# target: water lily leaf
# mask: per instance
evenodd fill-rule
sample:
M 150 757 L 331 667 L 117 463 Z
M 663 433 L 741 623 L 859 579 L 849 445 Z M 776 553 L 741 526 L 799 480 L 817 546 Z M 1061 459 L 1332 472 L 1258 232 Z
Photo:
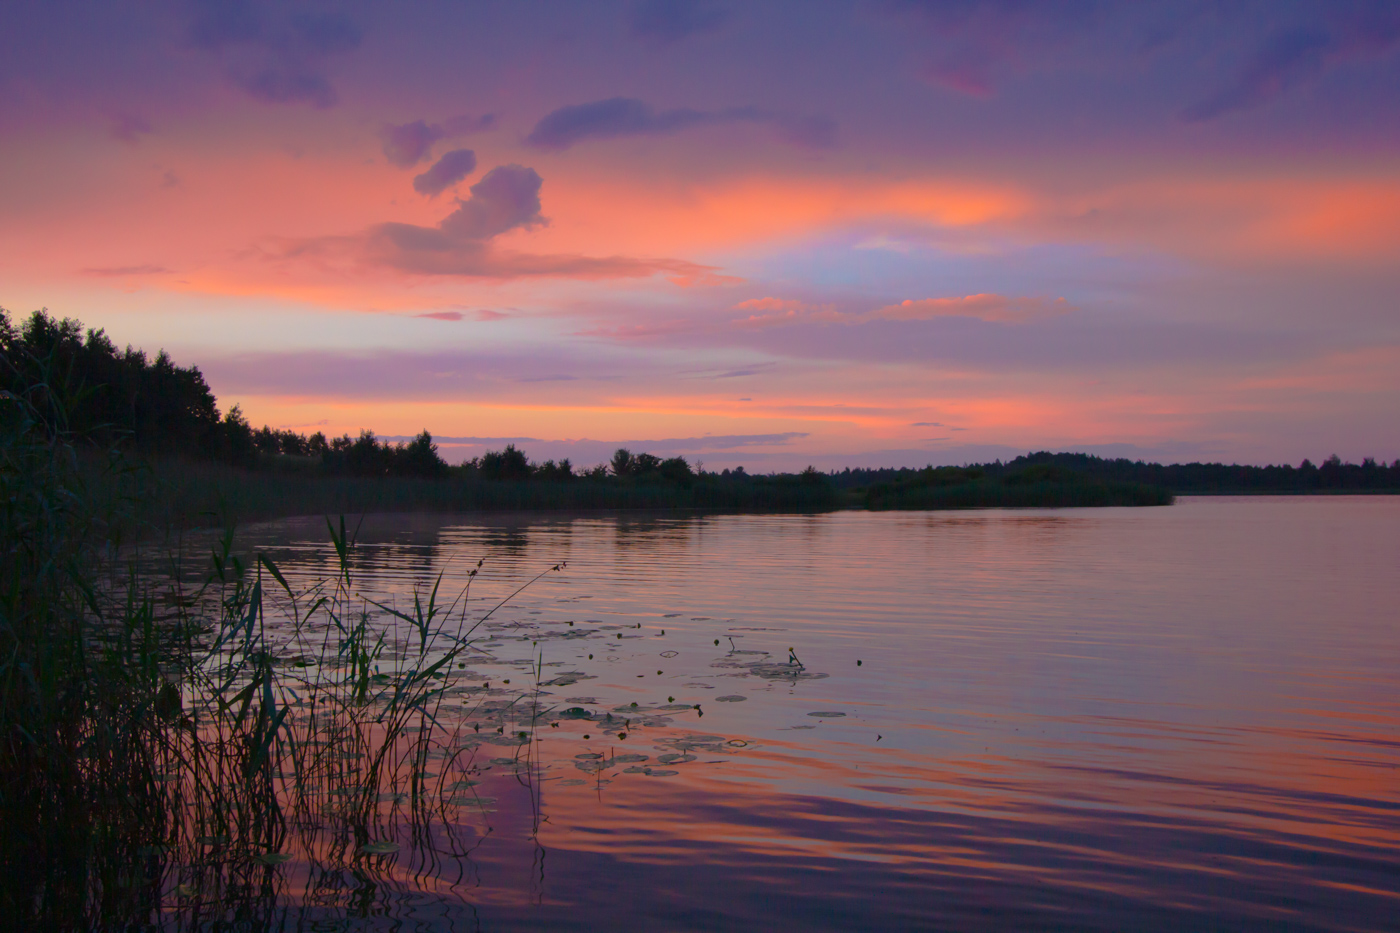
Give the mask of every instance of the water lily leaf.
M 668 753 L 658 757 L 659 762 L 667 764 L 683 763 L 696 760 L 696 756 L 688 754 L 676 753 Z
M 726 695 L 715 698 L 717 702 L 742 702 L 747 700 L 747 697 L 742 695 Z
M 275 852 L 265 852 L 254 857 L 255 860 L 270 866 L 276 866 L 292 859 L 290 854 Z
M 641 754 L 625 754 L 615 756 L 612 760 L 618 763 L 627 763 L 638 762 L 647 760 L 649 756 Z
M 844 717 L 848 714 L 838 711 L 814 711 L 807 714 L 807 716 L 825 718 L 837 718 Z
M 399 844 L 386 840 L 368 843 L 362 846 L 358 850 L 360 854 L 373 855 L 384 855 L 396 853 L 400 850 Z
M 647 769 L 645 773 L 649 776 L 656 777 L 668 777 L 678 775 L 680 772 L 676 770 L 662 769 Z

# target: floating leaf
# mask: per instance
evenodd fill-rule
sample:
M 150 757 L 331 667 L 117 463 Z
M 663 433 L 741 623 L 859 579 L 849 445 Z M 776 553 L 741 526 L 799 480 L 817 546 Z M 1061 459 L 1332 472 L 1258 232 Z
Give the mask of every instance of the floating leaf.
M 648 759 L 648 755 L 636 754 L 625 754 L 615 756 L 612 760 L 617 763 L 628 763 L 644 761 Z
M 742 702 L 747 700 L 747 697 L 742 695 L 727 695 L 715 698 L 717 702 Z
M 649 776 L 656 777 L 668 777 L 678 775 L 679 771 L 675 770 L 661 769 L 647 769 L 645 773 Z
M 844 717 L 848 714 L 838 711 L 814 711 L 807 714 L 807 716 L 825 718 L 837 718 Z
M 672 764 L 689 762 L 696 760 L 696 756 L 688 754 L 676 753 L 669 753 L 658 756 L 658 761 L 665 764 Z
M 275 852 L 267 852 L 254 856 L 255 860 L 270 866 L 276 866 L 292 859 L 290 854 Z
M 400 850 L 399 844 L 391 841 L 377 841 L 363 845 L 358 850 L 360 854 L 371 855 L 386 855 L 395 853 Z

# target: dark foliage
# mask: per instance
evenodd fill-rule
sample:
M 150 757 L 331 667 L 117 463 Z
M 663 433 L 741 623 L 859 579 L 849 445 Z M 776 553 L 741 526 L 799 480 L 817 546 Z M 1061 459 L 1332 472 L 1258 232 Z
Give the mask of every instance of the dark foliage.
M 930 467 L 870 486 L 863 497 L 866 507 L 874 510 L 1005 507 L 1147 506 L 1171 504 L 1173 497 L 1167 490 L 1144 484 L 1100 479 L 1055 463 L 1027 463 L 1010 470 L 991 471 L 982 467 Z
M 1299 467 L 1288 465 L 1269 466 L 1227 465 L 1219 463 L 1158 464 L 1124 459 L 1106 459 L 1082 453 L 1053 453 L 1042 451 L 1018 457 L 1013 460 L 958 468 L 939 467 L 937 482 L 948 483 L 960 472 L 1001 479 L 1031 467 L 1053 468 L 1102 481 L 1136 483 L 1161 487 L 1178 494 L 1356 492 L 1367 491 L 1400 491 L 1400 459 L 1389 465 L 1367 458 L 1360 464 L 1344 463 L 1334 454 L 1317 467 L 1305 459 Z M 839 489 L 852 489 L 906 481 L 928 470 L 904 469 L 849 469 L 829 474 L 831 482 Z

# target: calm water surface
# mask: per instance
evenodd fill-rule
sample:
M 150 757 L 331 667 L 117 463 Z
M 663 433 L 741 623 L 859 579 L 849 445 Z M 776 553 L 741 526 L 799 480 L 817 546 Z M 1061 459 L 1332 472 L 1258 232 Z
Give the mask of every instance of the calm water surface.
M 1172 508 L 750 516 L 373 516 L 359 528 L 358 588 L 382 600 L 410 601 L 414 584 L 445 571 L 445 590 L 486 558 L 471 604 L 475 614 L 551 563 L 569 565 L 526 590 L 495 618 L 477 674 L 532 685 L 529 659 L 542 649 L 546 678 L 575 673 L 543 688 L 547 702 L 597 711 L 688 703 L 700 711 L 656 711 L 633 723 L 625 741 L 585 720 L 538 731 L 533 773 L 500 766 L 479 787 L 495 802 L 454 829 L 469 855 L 414 861 L 349 904 L 309 895 L 292 905 L 288 924 L 310 929 L 496 930 L 859 930 L 1396 930 L 1400 914 L 1400 497 L 1185 499 Z M 302 582 L 331 574 L 324 520 L 259 524 L 243 536 Z M 647 755 L 646 764 L 581 770 L 576 754 Z

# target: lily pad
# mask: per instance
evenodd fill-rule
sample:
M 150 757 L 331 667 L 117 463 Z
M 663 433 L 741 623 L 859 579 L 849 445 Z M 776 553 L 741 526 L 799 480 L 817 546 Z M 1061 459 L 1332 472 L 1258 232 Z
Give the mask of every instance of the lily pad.
M 254 856 L 255 860 L 270 866 L 276 866 L 292 859 L 290 854 L 275 852 L 267 852 Z
M 594 760 L 603 758 L 603 755 L 599 753 L 582 753 L 574 756 L 576 759 L 585 760 Z
M 689 762 L 696 760 L 696 755 L 677 753 L 667 753 L 659 756 L 657 760 L 662 763 L 667 764 L 673 764 Z
M 668 650 L 660 653 L 660 656 L 664 658 L 673 658 L 677 656 L 679 652 L 672 650 Z
M 747 697 L 742 695 L 727 695 L 723 696 L 716 697 L 716 702 L 742 702 L 747 700 Z
M 823 718 L 839 718 L 844 717 L 848 714 L 838 711 L 814 711 L 807 714 L 809 716 Z
M 644 772 L 649 776 L 656 777 L 668 777 L 678 775 L 680 772 L 676 770 L 664 769 L 656 769 L 648 769 Z
M 560 786 L 578 786 L 587 784 L 588 782 L 582 779 L 568 779 L 560 782 Z
M 593 717 L 593 713 L 582 707 L 576 706 L 565 709 L 559 714 L 559 718 L 565 720 L 591 720 Z
M 618 763 L 630 763 L 643 761 L 647 760 L 649 756 L 640 754 L 625 754 L 615 756 L 612 760 Z
M 391 841 L 384 840 L 368 843 L 362 846 L 358 850 L 360 854 L 371 855 L 386 855 L 398 852 L 400 848 L 399 844 Z

